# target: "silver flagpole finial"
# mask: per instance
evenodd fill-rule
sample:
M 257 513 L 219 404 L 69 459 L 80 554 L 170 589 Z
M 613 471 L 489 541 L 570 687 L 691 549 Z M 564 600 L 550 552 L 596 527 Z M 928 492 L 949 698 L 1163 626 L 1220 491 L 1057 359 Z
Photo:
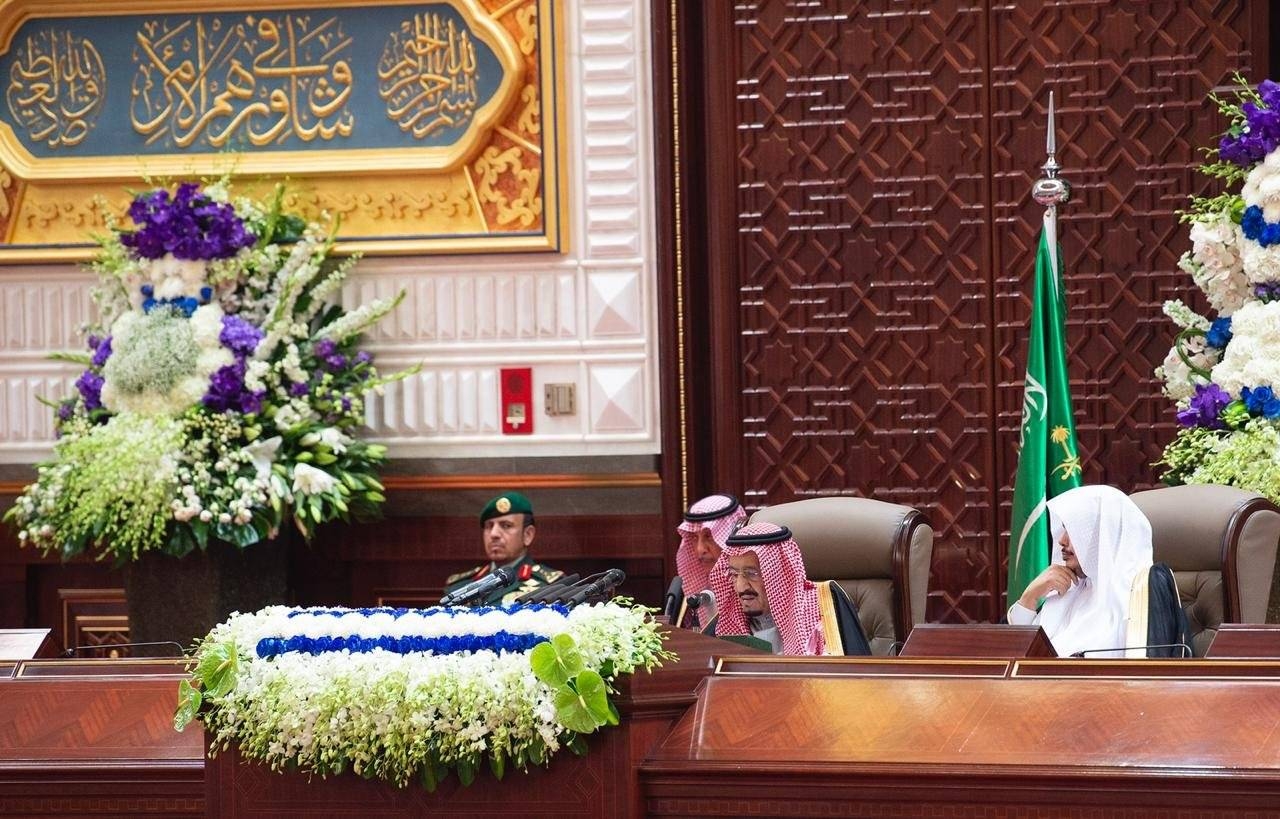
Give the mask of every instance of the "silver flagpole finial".
M 1048 125 L 1046 139 L 1047 158 L 1041 169 L 1045 175 L 1034 184 L 1032 194 L 1035 201 L 1045 207 L 1052 207 L 1070 200 L 1070 187 L 1065 181 L 1058 178 L 1059 165 L 1056 160 L 1056 133 L 1054 93 L 1050 91 L 1048 110 Z

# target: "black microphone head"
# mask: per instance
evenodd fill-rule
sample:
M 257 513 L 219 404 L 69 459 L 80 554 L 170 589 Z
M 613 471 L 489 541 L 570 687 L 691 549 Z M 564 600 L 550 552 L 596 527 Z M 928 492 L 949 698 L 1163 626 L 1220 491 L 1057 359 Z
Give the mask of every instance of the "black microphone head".
M 691 609 L 696 609 L 700 607 L 703 601 L 700 594 L 696 594 L 694 595 L 689 595 L 686 599 L 686 606 Z
M 502 586 L 513 581 L 515 578 L 513 571 L 509 568 L 503 567 L 495 570 L 491 576 L 500 578 Z

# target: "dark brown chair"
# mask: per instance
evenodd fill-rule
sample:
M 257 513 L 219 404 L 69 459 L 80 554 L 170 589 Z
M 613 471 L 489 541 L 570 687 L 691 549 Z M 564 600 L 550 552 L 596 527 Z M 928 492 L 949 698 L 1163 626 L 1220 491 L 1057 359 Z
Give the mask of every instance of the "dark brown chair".
M 1134 493 L 1131 498 L 1152 524 L 1154 561 L 1166 563 L 1173 570 L 1180 598 L 1191 625 L 1192 646 L 1196 656 L 1203 656 L 1221 623 L 1265 623 L 1280 537 L 1280 508 L 1258 494 L 1231 487 L 1212 485 L 1184 485 Z
M 887 655 L 893 643 L 904 641 L 915 623 L 924 621 L 927 589 L 933 545 L 933 531 L 917 509 L 871 499 L 848 497 L 827 497 L 796 501 L 761 509 L 751 516 L 751 522 L 765 521 L 788 526 L 800 548 L 810 580 L 835 580 L 842 586 L 857 607 L 861 623 L 874 654 Z

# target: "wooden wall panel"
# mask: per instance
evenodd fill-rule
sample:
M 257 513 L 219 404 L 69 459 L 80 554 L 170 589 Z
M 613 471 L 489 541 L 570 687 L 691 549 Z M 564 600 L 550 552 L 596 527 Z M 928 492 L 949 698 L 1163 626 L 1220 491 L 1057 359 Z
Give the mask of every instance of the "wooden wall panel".
M 1087 479 L 1138 489 L 1156 480 L 1150 465 L 1172 432 L 1172 412 L 1152 375 L 1172 336 L 1159 304 L 1192 284 L 1174 265 L 1187 243 L 1173 212 L 1202 184 L 1191 171 L 1196 149 L 1222 128 L 1205 96 L 1238 69 L 1261 78 L 1269 45 L 1266 4 L 1201 0 L 1158 4 L 968 0 L 813 3 L 712 0 L 691 10 L 655 0 L 655 17 L 669 16 L 678 36 L 673 57 L 680 76 L 703 79 L 677 84 L 681 160 L 659 156 L 675 180 L 698 172 L 687 206 L 667 219 L 671 230 L 684 218 L 686 282 L 679 289 L 688 322 L 706 324 L 705 339 L 687 330 L 686 393 L 695 399 L 679 439 L 689 447 L 690 497 L 719 488 L 737 490 L 752 507 L 827 494 L 856 494 L 922 509 L 937 531 L 929 620 L 961 622 L 999 618 L 1025 353 L 1025 333 L 1040 213 L 1028 194 L 1044 157 L 1044 108 L 1050 88 L 1058 90 L 1060 159 L 1078 197 L 1063 210 L 1073 385 Z

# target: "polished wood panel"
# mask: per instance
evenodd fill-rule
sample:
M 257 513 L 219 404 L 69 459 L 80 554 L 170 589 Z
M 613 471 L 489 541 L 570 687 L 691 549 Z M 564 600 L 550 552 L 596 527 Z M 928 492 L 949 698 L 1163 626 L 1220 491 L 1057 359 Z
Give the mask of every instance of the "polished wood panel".
M 1064 679 L 1087 677 L 1098 679 L 1141 680 L 1184 678 L 1227 680 L 1254 678 L 1280 679 L 1280 661 L 1234 660 L 1140 659 L 1078 659 L 1062 661 L 1020 660 L 1014 662 L 1010 676 L 1015 678 Z
M 786 815 L 791 816 L 1119 816 L 1132 817 L 1185 816 L 1274 815 L 1280 789 L 1280 676 L 1262 680 L 1120 680 L 1077 678 L 1056 680 L 922 679 L 829 676 L 796 677 L 710 677 L 699 692 L 699 700 L 641 767 L 642 788 L 650 816 Z
M 1254 625 L 1230 623 L 1222 623 L 1206 652 L 1206 658 L 1280 658 L 1280 624 L 1260 624 Z
M 177 678 L 65 676 L 54 679 L 0 679 L 0 815 L 77 817 L 130 815 L 171 817 L 203 815 L 203 733 L 196 728 L 180 734 L 173 730 Z M 95 661 L 112 664 L 128 661 Z
M 310 817 L 322 814 L 334 817 L 481 817 L 485 816 L 598 817 L 638 817 L 643 815 L 636 773 L 640 762 L 695 700 L 695 688 L 713 668 L 716 658 L 730 652 L 742 654 L 742 647 L 686 630 L 665 630 L 668 645 L 680 658 L 650 673 L 633 674 L 620 682 L 617 703 L 622 716 L 621 725 L 589 737 L 589 752 L 582 758 L 561 751 L 546 768 L 531 768 L 528 773 L 510 771 L 500 783 L 486 771 L 469 787 L 461 787 L 453 776 L 432 795 L 415 783 L 404 790 L 349 774 L 322 780 L 295 773 L 275 773 L 259 764 L 245 761 L 234 751 L 211 758 L 207 763 L 205 791 L 209 817 Z
M 51 629 L 0 629 L 0 659 L 9 660 L 24 660 L 38 657 L 45 658 L 54 656 L 56 651 L 51 638 Z
M 937 0 L 905 10 L 892 2 L 824 3 L 653 0 L 660 257 L 661 316 L 695 316 L 662 324 L 664 423 L 667 482 L 681 478 L 689 498 L 728 488 L 756 507 L 815 495 L 854 494 L 917 506 L 937 531 L 927 619 L 946 622 L 996 621 L 1001 613 L 1031 289 L 1041 212 L 1028 195 L 1044 156 L 1044 109 L 1050 90 L 1057 90 L 1060 162 L 1076 193 L 1060 213 L 1072 386 L 1086 480 L 1137 489 L 1157 482 L 1152 463 L 1175 431 L 1173 409 L 1151 372 L 1168 351 L 1175 328 L 1160 312 L 1165 298 L 1200 296 L 1175 263 L 1190 244 L 1176 214 L 1192 193 L 1207 193 L 1215 183 L 1191 170 L 1224 126 L 1207 95 L 1238 70 L 1255 82 L 1268 75 L 1272 4 L 1240 0 L 1139 3 Z
M 937 657 L 992 658 L 1057 657 L 1056 653 L 1040 626 L 1021 626 L 994 624 L 920 624 L 913 629 L 900 652 L 901 657 Z

